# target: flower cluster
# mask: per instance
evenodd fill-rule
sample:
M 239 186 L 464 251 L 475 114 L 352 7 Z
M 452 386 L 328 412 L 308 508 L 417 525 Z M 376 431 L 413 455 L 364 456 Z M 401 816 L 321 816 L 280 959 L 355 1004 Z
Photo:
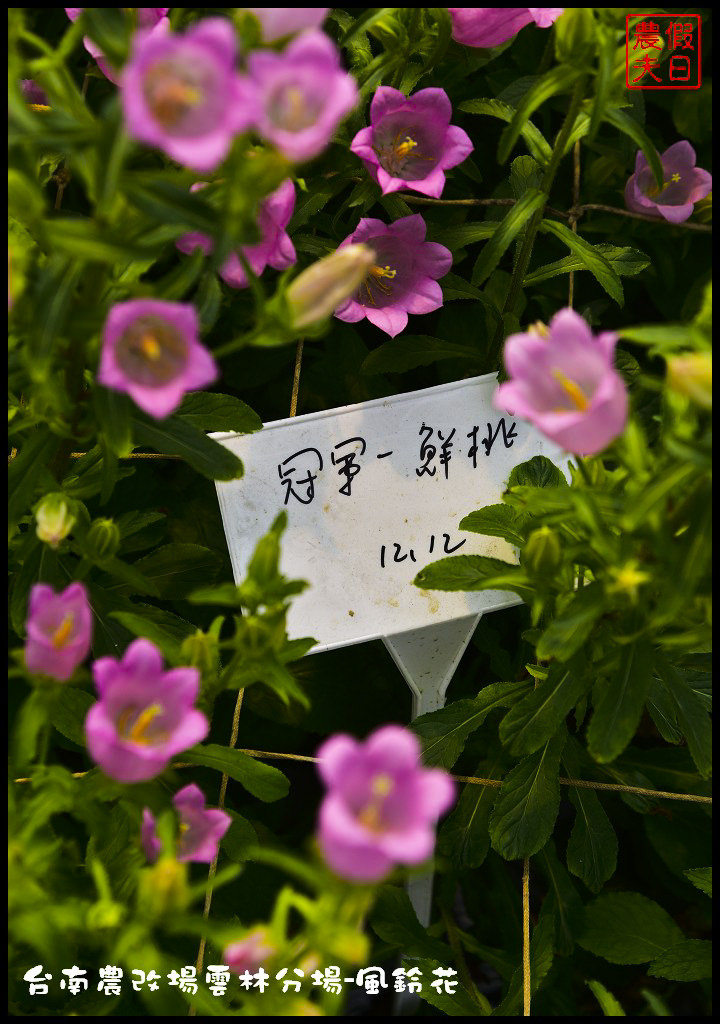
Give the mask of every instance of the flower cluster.
M 167 14 L 170 8 L 143 8 L 139 9 L 125 9 L 134 13 L 137 26 L 142 29 L 152 31 L 160 27 L 160 31 L 165 31 L 168 26 Z M 119 83 L 118 72 L 107 60 L 102 50 L 93 40 L 86 36 L 83 41 L 86 49 L 95 60 L 98 66 L 106 77 L 115 84 Z M 82 13 L 84 9 L 80 8 L 65 8 L 65 12 L 71 21 L 75 21 Z

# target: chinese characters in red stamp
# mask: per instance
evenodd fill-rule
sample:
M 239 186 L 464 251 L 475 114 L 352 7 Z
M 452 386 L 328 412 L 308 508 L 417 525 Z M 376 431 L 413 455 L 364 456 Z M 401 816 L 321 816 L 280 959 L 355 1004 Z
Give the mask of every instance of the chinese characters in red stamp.
M 629 89 L 699 89 L 701 84 L 701 16 L 697 14 L 672 15 L 668 14 L 634 14 L 626 17 L 626 84 Z

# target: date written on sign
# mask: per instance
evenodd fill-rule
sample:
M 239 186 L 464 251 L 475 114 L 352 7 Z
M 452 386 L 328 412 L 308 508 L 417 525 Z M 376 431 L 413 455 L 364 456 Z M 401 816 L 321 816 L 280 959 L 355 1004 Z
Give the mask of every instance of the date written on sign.
M 491 592 L 455 593 L 421 591 L 411 583 L 419 568 L 451 553 L 482 554 L 514 561 L 513 549 L 501 539 L 458 531 L 459 521 L 472 510 L 499 502 L 512 467 L 541 453 L 557 462 L 560 450 L 526 424 L 498 413 L 491 404 L 497 377 L 493 374 L 398 396 L 265 424 L 263 430 L 253 435 L 214 435 L 244 460 L 245 474 L 241 480 L 217 483 L 221 512 L 236 580 L 242 579 L 254 546 L 283 507 L 288 512 L 288 528 L 283 539 L 282 569 L 287 575 L 308 580 L 311 586 L 293 602 L 288 621 L 291 636 L 314 635 L 318 640 L 316 651 L 400 633 L 516 602 L 514 596 Z

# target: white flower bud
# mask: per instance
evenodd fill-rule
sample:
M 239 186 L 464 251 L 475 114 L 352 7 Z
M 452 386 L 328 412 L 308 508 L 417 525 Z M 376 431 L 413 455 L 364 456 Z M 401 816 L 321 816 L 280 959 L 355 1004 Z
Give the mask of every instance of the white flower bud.
M 374 251 L 364 244 L 352 244 L 321 259 L 299 274 L 292 282 L 287 291 L 286 296 L 291 312 L 293 326 L 299 328 L 313 324 L 330 316 L 336 308 L 356 291 L 368 274 L 376 258 Z
M 46 495 L 36 510 L 36 532 L 39 539 L 53 548 L 57 548 L 60 542 L 68 536 L 76 520 L 76 516 L 71 513 L 67 500 L 64 495 L 57 493 Z

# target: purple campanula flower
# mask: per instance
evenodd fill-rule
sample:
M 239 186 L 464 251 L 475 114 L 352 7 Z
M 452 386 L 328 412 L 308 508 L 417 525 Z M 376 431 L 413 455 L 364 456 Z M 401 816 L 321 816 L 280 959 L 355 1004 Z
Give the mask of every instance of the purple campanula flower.
M 358 93 L 354 78 L 341 68 L 339 52 L 335 44 L 319 30 L 310 29 L 302 33 L 280 54 L 269 51 L 256 51 L 247 58 L 249 75 L 256 88 L 259 111 L 256 127 L 262 137 L 272 143 L 289 161 L 302 162 L 318 155 L 329 143 L 339 123 L 357 104 Z
M 636 159 L 635 172 L 628 181 L 625 190 L 626 206 L 632 211 L 662 218 L 676 224 L 684 222 L 692 215 L 694 204 L 707 196 L 712 190 L 712 176 L 706 170 L 696 167 L 696 154 L 690 143 L 683 140 L 672 145 L 661 155 L 664 183 L 662 188 L 658 188 L 656 181 L 643 152 L 638 150 Z
M 242 252 L 254 273 L 259 276 L 268 264 L 275 270 L 283 270 L 295 263 L 297 258 L 293 244 L 285 229 L 293 214 L 295 202 L 295 186 L 289 178 L 283 183 L 261 203 L 258 213 L 257 223 L 261 236 L 261 241 L 255 245 L 242 247 Z M 236 253 L 232 253 L 220 269 L 220 276 L 233 288 L 244 288 L 248 286 L 248 280 L 243 266 Z M 213 244 L 209 237 L 200 233 L 190 233 L 181 237 L 175 244 L 182 252 L 189 253 L 198 247 L 206 254 L 212 252 Z M 191 187 L 191 192 L 204 187 L 205 183 L 197 183 Z
M 155 418 L 165 418 L 178 406 L 185 392 L 204 388 L 218 377 L 217 367 L 210 353 L 199 341 L 197 313 L 192 305 L 151 299 L 137 299 L 115 304 L 110 311 L 103 330 L 103 345 L 97 380 L 107 388 L 127 392 L 139 407 Z
M 528 420 L 540 431 L 567 451 L 579 455 L 593 455 L 601 451 L 624 430 L 628 414 L 628 400 L 624 380 L 614 367 L 613 358 L 617 335 L 609 331 L 594 336 L 584 318 L 569 308 L 560 311 L 553 317 L 548 328 L 541 325 L 524 333 L 510 336 L 505 342 L 504 361 L 510 380 L 500 385 L 495 393 L 494 403 L 497 408 Z
M 220 809 L 206 809 L 204 795 L 197 785 L 191 784 L 177 792 L 173 798 L 173 803 L 180 819 L 180 826 L 176 852 L 177 860 L 209 863 L 216 857 L 219 842 L 228 830 L 232 822 L 231 816 Z M 156 860 L 162 848 L 162 844 L 156 833 L 156 821 L 150 810 L 146 807 L 143 812 L 142 843 L 148 860 L 152 863 Z
M 63 682 L 68 680 L 89 652 L 92 633 L 92 614 L 86 590 L 82 582 L 71 583 L 64 591 L 57 593 L 47 584 L 34 584 L 30 594 L 26 626 L 25 663 L 30 672 L 44 674 Z
M 256 109 L 253 90 L 248 81 L 236 72 L 237 42 L 232 24 L 225 18 L 206 18 L 194 24 L 182 35 L 171 34 L 167 29 L 139 30 L 134 37 L 132 54 L 122 73 L 120 83 L 127 131 L 132 137 L 162 150 L 175 160 L 197 171 L 213 170 L 224 160 L 236 135 L 246 130 L 254 120 Z
M 464 45 L 486 48 L 497 46 L 511 38 L 525 26 L 533 22 L 539 27 L 547 28 L 563 13 L 564 9 L 485 8 L 480 9 L 464 8 L 449 8 L 453 24 L 452 38 Z
M 47 95 L 41 87 L 31 79 L 21 80 L 21 90 L 24 98 L 31 108 L 43 110 L 49 109 L 49 103 Z
M 182 667 L 164 671 L 162 655 L 150 641 L 140 637 L 130 645 L 121 660 L 106 657 L 96 660 L 92 667 L 99 700 L 89 711 L 85 721 L 86 742 L 90 755 L 106 775 L 118 781 L 128 783 L 149 780 L 164 771 L 173 756 L 203 740 L 210 729 L 206 716 L 193 707 L 199 692 L 199 674 L 196 668 Z
M 458 126 L 450 125 L 452 109 L 447 93 L 441 88 L 426 88 L 408 97 L 396 89 L 381 85 L 375 92 L 370 109 L 371 126 L 358 131 L 351 144 L 351 151 L 360 157 L 371 175 L 380 185 L 384 194 L 408 188 L 438 199 L 446 183 L 444 170 L 460 163 L 472 152 L 473 146 L 466 132 Z
M 253 15 L 261 22 L 264 41 L 269 43 L 308 28 L 319 28 L 329 13 L 329 8 L 298 9 L 242 8 Z
M 156 28 L 162 21 L 164 30 L 168 27 L 166 18 L 169 8 L 127 9 L 134 12 L 138 28 L 150 30 Z M 86 36 L 83 41 L 86 49 L 95 60 L 104 75 L 115 84 L 119 83 L 118 71 L 110 65 L 106 59 L 102 50 L 91 38 Z M 71 21 L 75 21 L 85 9 L 65 8 L 66 13 Z
M 408 321 L 408 313 L 421 314 L 432 312 L 443 305 L 442 291 L 436 280 L 448 272 L 452 264 L 452 254 L 447 248 L 437 243 L 425 241 L 426 226 L 422 217 L 417 214 L 400 219 L 389 225 L 373 218 L 361 219 L 354 233 L 346 238 L 338 248 L 362 242 L 376 253 L 375 263 L 357 293 L 336 309 L 335 314 L 339 319 L 349 322 L 356 322 L 366 317 L 373 324 L 393 337 L 405 329 Z
M 249 971 L 252 975 L 277 952 L 277 948 L 272 943 L 269 930 L 264 926 L 258 926 L 251 930 L 243 939 L 228 945 L 223 951 L 220 962 L 227 965 L 232 972 L 239 975 Z
M 361 744 L 348 735 L 336 735 L 327 740 L 318 751 L 320 774 L 328 789 L 319 813 L 319 843 L 326 861 L 336 874 L 355 881 L 377 881 L 386 876 L 395 864 L 416 864 L 428 859 L 434 848 L 434 824 L 454 801 L 454 785 L 449 775 L 440 769 L 425 769 L 420 762 L 420 744 L 415 735 L 402 727 L 391 725 L 378 729 Z

